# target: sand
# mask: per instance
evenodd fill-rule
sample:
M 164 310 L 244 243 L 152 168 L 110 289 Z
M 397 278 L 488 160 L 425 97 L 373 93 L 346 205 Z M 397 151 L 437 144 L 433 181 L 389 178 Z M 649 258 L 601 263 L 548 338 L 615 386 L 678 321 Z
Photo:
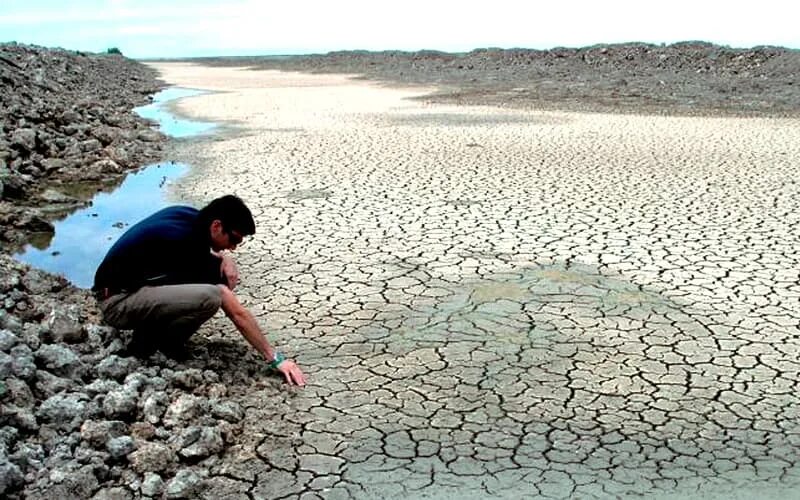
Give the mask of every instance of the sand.
M 315 492 L 322 497 L 564 496 L 778 494 L 800 482 L 796 464 L 800 314 L 800 162 L 800 121 L 795 119 L 648 116 L 505 109 L 488 106 L 450 106 L 407 99 L 430 92 L 425 88 L 395 88 L 341 76 L 205 67 L 184 63 L 153 63 L 169 84 L 215 91 L 180 101 L 175 108 L 186 116 L 226 123 L 224 134 L 174 145 L 175 160 L 189 160 L 197 170 L 178 187 L 180 198 L 201 202 L 232 191 L 253 209 L 259 232 L 236 253 L 243 274 L 240 292 L 277 344 L 309 373 L 311 386 L 292 393 L 259 385 L 262 374 L 242 383 L 241 398 L 251 409 L 242 441 L 224 458 L 254 473 L 238 487 L 264 497 Z M 233 338 L 230 325 L 220 317 L 203 329 L 203 336 Z

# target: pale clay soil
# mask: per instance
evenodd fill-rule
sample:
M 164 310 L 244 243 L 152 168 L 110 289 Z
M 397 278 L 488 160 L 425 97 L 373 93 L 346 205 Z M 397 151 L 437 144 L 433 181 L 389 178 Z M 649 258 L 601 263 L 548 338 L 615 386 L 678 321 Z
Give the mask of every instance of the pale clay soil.
M 254 380 L 236 388 L 248 410 L 241 443 L 228 450 L 210 491 L 236 498 L 423 498 L 616 497 L 779 496 L 798 487 L 800 344 L 800 123 L 797 119 L 677 117 L 508 110 L 493 107 L 436 105 L 410 99 L 432 89 L 396 88 L 334 76 L 154 63 L 168 84 L 217 91 L 177 102 L 180 114 L 226 123 L 226 131 L 207 139 L 174 143 L 172 159 L 191 161 L 196 170 L 177 186 L 176 198 L 199 203 L 232 191 L 242 197 L 254 212 L 259 232 L 235 253 L 244 277 L 239 292 L 280 349 L 293 356 L 310 377 L 307 389 L 277 391 Z M 199 333 L 209 338 L 234 335 L 232 325 L 218 316 Z

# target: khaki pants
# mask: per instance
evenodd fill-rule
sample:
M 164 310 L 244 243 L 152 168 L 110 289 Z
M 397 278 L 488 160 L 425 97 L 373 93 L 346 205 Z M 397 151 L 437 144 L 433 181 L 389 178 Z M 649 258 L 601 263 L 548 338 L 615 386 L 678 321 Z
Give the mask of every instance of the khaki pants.
M 144 287 L 131 294 L 118 294 L 110 296 L 100 304 L 105 321 L 110 325 L 120 329 L 132 329 L 140 340 L 149 339 L 156 341 L 179 344 L 185 342 L 198 328 L 218 311 L 221 305 L 221 292 L 218 286 L 205 284 L 185 284 L 150 287 Z

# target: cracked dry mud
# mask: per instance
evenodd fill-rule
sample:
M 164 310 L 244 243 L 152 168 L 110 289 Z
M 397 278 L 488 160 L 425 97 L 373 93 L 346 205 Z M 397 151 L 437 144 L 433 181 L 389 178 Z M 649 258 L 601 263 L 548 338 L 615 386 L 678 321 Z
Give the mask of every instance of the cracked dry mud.
M 304 390 L 278 389 L 246 380 L 233 389 L 248 410 L 241 440 L 210 473 L 208 498 L 371 498 L 672 497 L 780 497 L 800 486 L 798 396 L 800 336 L 799 219 L 800 123 L 795 119 L 644 116 L 523 111 L 435 105 L 403 99 L 426 90 L 394 89 L 338 77 L 158 64 L 168 83 L 226 91 L 180 101 L 180 112 L 236 124 L 236 131 L 204 142 L 179 143 L 174 154 L 199 166 L 181 189 L 198 202 L 226 192 L 238 192 L 254 210 L 259 233 L 236 253 L 244 275 L 240 293 L 281 348 L 292 354 L 311 377 Z M 230 335 L 230 326 L 219 317 L 201 331 L 211 339 Z

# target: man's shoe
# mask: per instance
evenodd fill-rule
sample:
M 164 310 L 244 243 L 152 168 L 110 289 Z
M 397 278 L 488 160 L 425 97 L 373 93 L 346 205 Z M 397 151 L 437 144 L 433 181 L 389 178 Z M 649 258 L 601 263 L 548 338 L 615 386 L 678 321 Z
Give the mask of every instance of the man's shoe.
M 127 347 L 123 352 L 126 356 L 131 356 L 143 359 L 149 358 L 157 349 L 153 342 L 145 338 L 145 336 L 134 332 L 134 333 Z
M 189 352 L 188 347 L 185 343 L 171 342 L 163 342 L 156 348 L 167 357 L 176 361 L 184 361 L 189 358 Z

